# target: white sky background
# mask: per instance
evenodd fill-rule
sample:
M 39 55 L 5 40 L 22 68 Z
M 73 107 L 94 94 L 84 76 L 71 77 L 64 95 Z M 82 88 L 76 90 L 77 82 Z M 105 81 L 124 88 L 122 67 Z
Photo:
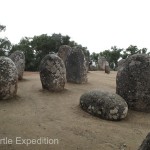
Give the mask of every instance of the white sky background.
M 71 39 L 80 44 L 87 47 L 90 52 L 99 52 L 108 49 L 115 45 L 120 48 L 127 48 L 130 44 L 135 45 L 139 48 L 147 47 L 150 52 L 150 0 L 0 0 L 0 24 L 6 25 L 6 31 L 0 33 L 0 37 L 5 36 L 14 44 L 18 43 L 23 36 L 32 37 L 35 35 L 47 34 L 50 35 L 53 33 L 60 33 L 63 35 L 69 35 Z

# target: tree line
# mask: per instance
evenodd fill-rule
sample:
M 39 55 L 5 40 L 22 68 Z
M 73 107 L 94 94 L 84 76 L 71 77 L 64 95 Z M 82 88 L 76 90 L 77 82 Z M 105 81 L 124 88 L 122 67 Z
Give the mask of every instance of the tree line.
M 90 59 L 95 62 L 97 63 L 100 56 L 101 57 L 105 57 L 106 59 L 109 63 L 111 69 L 115 70 L 118 66 L 118 61 L 121 59 L 125 59 L 134 54 L 149 54 L 147 48 L 145 48 L 139 49 L 137 46 L 131 45 L 129 47 L 125 49 L 121 48 L 117 48 L 117 46 L 112 46 L 111 49 L 105 50 L 99 53 L 97 53 L 93 52 L 90 56 Z
M 22 38 L 18 44 L 11 44 L 9 40 L 6 38 L 2 39 L 1 37 L 0 40 L 0 56 L 8 56 L 12 53 L 17 50 L 23 51 L 25 55 L 26 60 L 25 65 L 25 70 L 30 71 L 38 71 L 39 67 L 39 65 L 43 57 L 51 52 L 53 52 L 57 53 L 61 45 L 70 45 L 68 46 L 73 47 L 77 46 L 81 48 L 86 57 L 87 60 L 90 56 L 89 50 L 87 50 L 87 47 L 83 47 L 82 45 L 77 43 L 74 41 L 70 40 L 70 37 L 67 35 L 55 34 L 55 33 L 50 36 L 46 34 L 39 35 L 39 36 L 30 37 L 26 37 Z M 6 27 L 1 25 L 0 26 L 0 31 L 3 31 Z
M 12 53 L 17 50 L 23 51 L 25 55 L 26 61 L 26 63 L 25 70 L 30 71 L 38 71 L 39 64 L 43 57 L 51 52 L 53 52 L 57 53 L 61 45 L 69 45 L 70 47 L 79 46 L 83 51 L 85 55 L 87 62 L 93 61 L 97 63 L 99 57 L 105 57 L 109 63 L 111 68 L 115 70 L 117 68 L 119 59 L 125 59 L 131 55 L 138 53 L 145 54 L 147 53 L 147 48 L 145 48 L 139 49 L 137 46 L 131 45 L 126 49 L 115 47 L 117 46 L 112 46 L 111 49 L 105 50 L 99 53 L 97 53 L 93 52 L 91 55 L 87 47 L 83 47 L 82 45 L 70 40 L 70 37 L 67 35 L 55 34 L 55 33 L 50 36 L 46 34 L 43 34 L 38 36 L 30 37 L 26 37 L 22 38 L 18 44 L 11 44 L 11 42 L 7 39 L 9 38 L 0 38 L 0 56 L 8 56 Z M 0 26 L 0 32 L 5 31 L 6 27 L 7 26 L 1 25 Z

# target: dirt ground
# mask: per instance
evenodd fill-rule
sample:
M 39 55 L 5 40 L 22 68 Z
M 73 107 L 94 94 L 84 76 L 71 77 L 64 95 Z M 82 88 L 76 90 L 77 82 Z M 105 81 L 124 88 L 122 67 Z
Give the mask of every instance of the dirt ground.
M 59 93 L 52 93 L 42 90 L 41 81 L 40 83 L 39 73 L 25 72 L 23 81 L 19 81 L 18 90 L 18 94 L 14 99 L 10 100 L 0 101 L 0 140 L 6 137 L 13 140 L 13 144 L 4 144 L 0 143 L 0 150 L 137 150 L 139 146 L 147 134 L 150 130 L 150 114 L 141 112 L 129 111 L 127 118 L 121 121 L 107 121 L 93 116 L 81 110 L 79 106 L 79 99 L 81 95 L 85 92 L 89 90 L 96 89 L 100 89 L 104 91 L 108 91 L 115 92 L 116 82 L 115 84 L 116 72 L 112 72 L 108 75 L 103 72 L 99 71 L 88 72 L 88 83 L 80 85 L 76 84 L 67 83 L 63 92 Z M 15 141 L 16 137 L 20 137 L 23 139 L 37 139 L 41 137 L 45 137 L 59 140 L 59 144 L 32 144 L 28 146 L 25 144 L 16 144 Z

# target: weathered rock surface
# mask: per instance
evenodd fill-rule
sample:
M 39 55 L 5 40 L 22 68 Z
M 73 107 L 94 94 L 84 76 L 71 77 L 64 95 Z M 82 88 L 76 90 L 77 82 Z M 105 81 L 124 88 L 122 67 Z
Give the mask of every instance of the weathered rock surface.
M 9 56 L 11 59 L 15 64 L 18 71 L 18 79 L 21 80 L 22 80 L 25 67 L 25 56 L 23 52 L 21 51 L 16 51 Z
M 127 104 L 123 98 L 116 94 L 114 94 L 106 92 L 102 92 L 98 90 L 94 90 L 83 94 L 80 98 L 80 104 L 81 108 L 91 114 L 107 120 L 120 120 L 126 117 L 128 111 L 128 107 Z
M 60 47 L 58 53 L 58 55 L 64 62 L 66 65 L 66 60 L 67 58 L 70 54 L 72 50 L 73 49 L 69 46 L 67 45 L 63 45 L 61 46 Z
M 86 62 L 84 54 L 82 50 L 78 47 L 74 47 L 71 53 L 68 57 L 66 63 L 67 80 L 68 82 L 79 83 L 77 84 L 86 83 L 87 81 L 87 75 Z
M 11 98 L 15 96 L 17 92 L 18 76 L 17 69 L 14 63 L 10 58 L 4 57 L 0 57 L 0 99 L 7 99 Z
M 43 89 L 46 89 L 50 91 L 62 91 L 64 88 L 66 80 L 66 70 L 63 60 L 55 54 L 54 53 L 52 54 L 53 53 L 46 55 L 42 60 L 40 64 L 40 68 L 39 66 L 40 72 L 40 77 Z
M 148 133 L 146 137 L 142 143 L 138 150 L 150 150 L 150 133 Z
M 110 74 L 110 69 L 109 64 L 106 60 L 105 65 L 105 73 Z
M 129 108 L 139 111 L 150 112 L 150 56 L 149 56 L 145 54 L 135 54 L 126 59 L 125 63 L 123 65 L 119 71 L 118 70 L 116 81 L 116 93 L 118 94 L 125 99 L 128 104 Z
M 123 66 L 123 65 L 126 59 L 121 59 L 118 63 L 117 71 L 118 70 Z
M 100 70 L 104 71 L 105 70 L 106 58 L 105 57 L 101 57 L 101 55 L 98 59 L 98 66 L 99 70 Z

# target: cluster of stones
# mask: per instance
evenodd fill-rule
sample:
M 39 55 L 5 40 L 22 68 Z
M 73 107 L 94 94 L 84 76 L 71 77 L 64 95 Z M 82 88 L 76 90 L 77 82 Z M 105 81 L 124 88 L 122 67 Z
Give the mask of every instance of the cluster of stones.
M 71 52 L 69 56 L 67 57 L 66 64 L 66 72 L 67 82 L 71 82 L 79 84 L 86 83 L 87 81 L 87 73 L 86 62 L 84 54 L 81 48 L 79 47 L 74 47 Z
M 17 69 L 14 63 L 10 58 L 5 57 L 1 56 L 3 57 L 0 57 L 0 99 L 5 99 L 3 100 L 11 98 L 15 96 L 17 92 L 18 76 Z
M 40 77 L 43 89 L 46 89 L 50 91 L 62 91 L 64 88 L 66 80 L 66 70 L 65 65 L 63 61 L 60 57 L 53 53 L 46 55 L 42 60 L 40 64 L 39 71 L 40 69 Z
M 19 51 L 16 51 L 9 56 L 10 58 L 15 64 L 18 71 L 18 79 L 21 80 L 22 80 L 25 67 L 25 54 L 24 56 L 23 52 Z
M 58 55 L 64 62 L 64 64 L 66 64 L 66 60 L 67 58 L 70 54 L 72 50 L 73 49 L 69 46 L 67 45 L 64 45 L 60 46 L 58 53 Z
M 116 94 L 106 92 L 102 92 L 98 90 L 94 90 L 94 91 L 87 92 L 82 95 L 81 94 L 80 101 L 80 105 L 83 110 L 91 114 L 107 120 L 120 120 L 126 117 L 127 115 L 128 110 L 128 106 L 124 99 L 118 95 Z
M 120 95 L 123 99 L 124 98 L 128 105 L 131 109 L 139 111 L 150 112 L 150 56 L 149 56 L 145 54 L 135 54 L 126 59 L 126 60 L 123 64 L 123 65 L 118 71 L 116 81 L 116 93 Z

